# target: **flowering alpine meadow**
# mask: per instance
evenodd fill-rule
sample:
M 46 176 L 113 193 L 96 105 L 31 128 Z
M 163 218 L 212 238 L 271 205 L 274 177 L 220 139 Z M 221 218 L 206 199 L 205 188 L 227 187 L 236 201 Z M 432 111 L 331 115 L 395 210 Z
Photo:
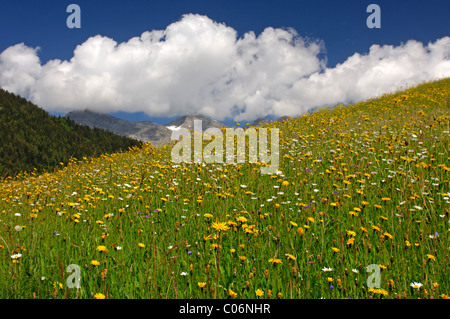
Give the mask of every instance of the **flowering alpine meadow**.
M 0 183 L 0 298 L 217 298 L 286 299 L 313 298 L 447 298 L 450 294 L 450 137 L 450 79 L 443 79 L 354 104 L 320 109 L 282 122 L 271 122 L 265 126 L 279 128 L 279 168 L 274 174 L 260 174 L 265 163 L 174 163 L 171 159 L 172 144 L 155 148 L 150 144 L 124 152 L 92 158 L 73 159 L 58 170 L 41 174 L 23 172 Z M 369 286 L 369 265 L 377 265 L 379 270 L 379 287 Z M 79 266 L 77 286 L 69 284 L 76 274 L 68 270 L 69 265 Z

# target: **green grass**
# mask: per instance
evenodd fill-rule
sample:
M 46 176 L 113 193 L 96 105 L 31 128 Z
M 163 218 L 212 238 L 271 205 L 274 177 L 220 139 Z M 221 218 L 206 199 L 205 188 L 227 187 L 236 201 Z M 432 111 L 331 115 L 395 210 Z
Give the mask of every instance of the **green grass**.
M 256 298 L 256 290 L 263 290 L 265 298 L 441 298 L 450 295 L 449 230 L 449 185 L 450 79 L 444 79 L 352 105 L 324 109 L 280 123 L 271 123 L 266 126 L 280 128 L 280 175 L 260 175 L 260 164 L 173 164 L 170 156 L 171 146 L 157 148 L 147 145 L 143 148 L 84 160 L 73 159 L 68 166 L 54 173 L 23 175 L 0 183 L 0 298 L 92 298 L 99 293 L 111 298 L 229 298 L 230 289 L 240 298 Z M 370 275 L 364 268 L 372 264 L 381 265 L 381 290 L 370 290 L 366 282 Z M 81 272 L 81 289 L 69 288 L 66 283 L 71 273 L 65 271 L 72 264 L 79 265 Z M 227 223 L 229 230 L 219 232 L 212 227 L 213 222 Z M 422 282 L 420 290 L 410 287 L 411 282 Z M 98 246 L 106 246 L 107 252 L 97 251 Z M 23 231 L 15 231 L 15 225 L 22 225 Z M 18 259 L 10 258 L 17 253 L 23 254 Z M 92 260 L 99 261 L 98 267 L 91 265 Z M 322 271 L 331 266 L 332 272 Z

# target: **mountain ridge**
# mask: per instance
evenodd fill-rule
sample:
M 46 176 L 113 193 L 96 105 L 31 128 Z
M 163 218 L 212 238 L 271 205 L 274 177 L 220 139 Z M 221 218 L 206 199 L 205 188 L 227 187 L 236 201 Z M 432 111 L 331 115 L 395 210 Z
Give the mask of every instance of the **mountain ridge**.
M 194 120 L 202 120 L 202 131 L 211 128 L 226 128 L 231 127 L 219 121 L 207 117 L 202 114 L 187 114 L 175 119 L 163 125 L 148 121 L 133 121 L 122 119 L 106 113 L 102 113 L 86 109 L 84 110 L 72 111 L 64 115 L 79 124 L 86 125 L 92 128 L 99 128 L 110 131 L 121 136 L 125 136 L 139 140 L 143 142 L 149 142 L 156 145 L 160 145 L 170 143 L 172 132 L 183 128 L 194 131 Z M 268 124 L 272 121 L 264 117 L 259 117 L 249 125 L 256 127 Z M 288 116 L 283 116 L 273 120 L 280 122 L 289 118 Z
M 90 127 L 98 127 L 112 132 L 121 136 L 126 136 L 145 142 L 149 142 L 153 144 L 163 144 L 169 142 L 172 131 L 163 125 L 162 125 L 148 121 L 132 121 L 124 120 L 108 114 L 96 112 L 88 110 L 84 110 L 80 111 L 73 111 L 66 114 L 65 116 L 73 120 L 79 124 L 86 125 Z

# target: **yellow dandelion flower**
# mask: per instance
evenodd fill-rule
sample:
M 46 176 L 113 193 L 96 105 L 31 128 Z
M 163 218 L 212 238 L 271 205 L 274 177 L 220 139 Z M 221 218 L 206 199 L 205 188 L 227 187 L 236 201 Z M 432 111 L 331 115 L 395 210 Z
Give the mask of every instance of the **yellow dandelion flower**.
M 356 232 L 351 230 L 346 230 L 347 235 L 350 236 L 354 236 L 352 237 L 356 236 Z
M 380 231 L 382 230 L 378 227 L 373 225 L 371 226 L 374 230 L 382 232 Z
M 206 285 L 206 282 L 198 282 L 198 284 L 199 288 L 203 289 Z
M 228 227 L 226 222 L 213 222 L 211 226 L 217 231 L 219 232 L 221 231 L 225 231 L 229 230 L 229 225 Z
M 107 251 L 107 250 L 106 246 L 101 245 L 100 244 L 97 248 L 98 251 L 103 252 Z
M 264 295 L 264 291 L 260 289 L 257 289 L 255 292 L 256 296 L 259 297 L 263 297 Z
M 238 226 L 236 225 L 238 224 L 233 221 L 229 220 L 228 222 L 227 220 L 227 224 L 230 226 Z
M 296 258 L 296 257 L 291 254 L 285 254 L 285 256 L 286 256 L 288 260 L 294 260 L 295 262 Z
M 298 227 L 298 224 L 292 221 L 290 221 L 290 224 L 294 227 Z
M 100 265 L 100 262 L 96 260 L 92 260 L 91 263 L 91 265 L 96 266 Z
M 241 216 L 240 215 L 237 219 L 237 221 L 244 223 L 248 222 L 247 221 L 247 219 L 245 217 Z

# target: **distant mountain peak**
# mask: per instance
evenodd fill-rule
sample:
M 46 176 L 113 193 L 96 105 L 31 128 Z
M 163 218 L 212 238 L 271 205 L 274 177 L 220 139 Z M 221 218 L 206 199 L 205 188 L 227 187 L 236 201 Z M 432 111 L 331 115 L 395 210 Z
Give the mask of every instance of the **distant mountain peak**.
M 202 120 L 202 129 L 205 130 L 212 127 L 217 128 L 224 128 L 228 126 L 218 121 L 209 118 L 201 114 L 190 114 L 179 117 L 178 119 L 164 125 L 171 130 L 178 130 L 181 128 L 185 128 L 189 130 L 194 130 L 194 120 Z

